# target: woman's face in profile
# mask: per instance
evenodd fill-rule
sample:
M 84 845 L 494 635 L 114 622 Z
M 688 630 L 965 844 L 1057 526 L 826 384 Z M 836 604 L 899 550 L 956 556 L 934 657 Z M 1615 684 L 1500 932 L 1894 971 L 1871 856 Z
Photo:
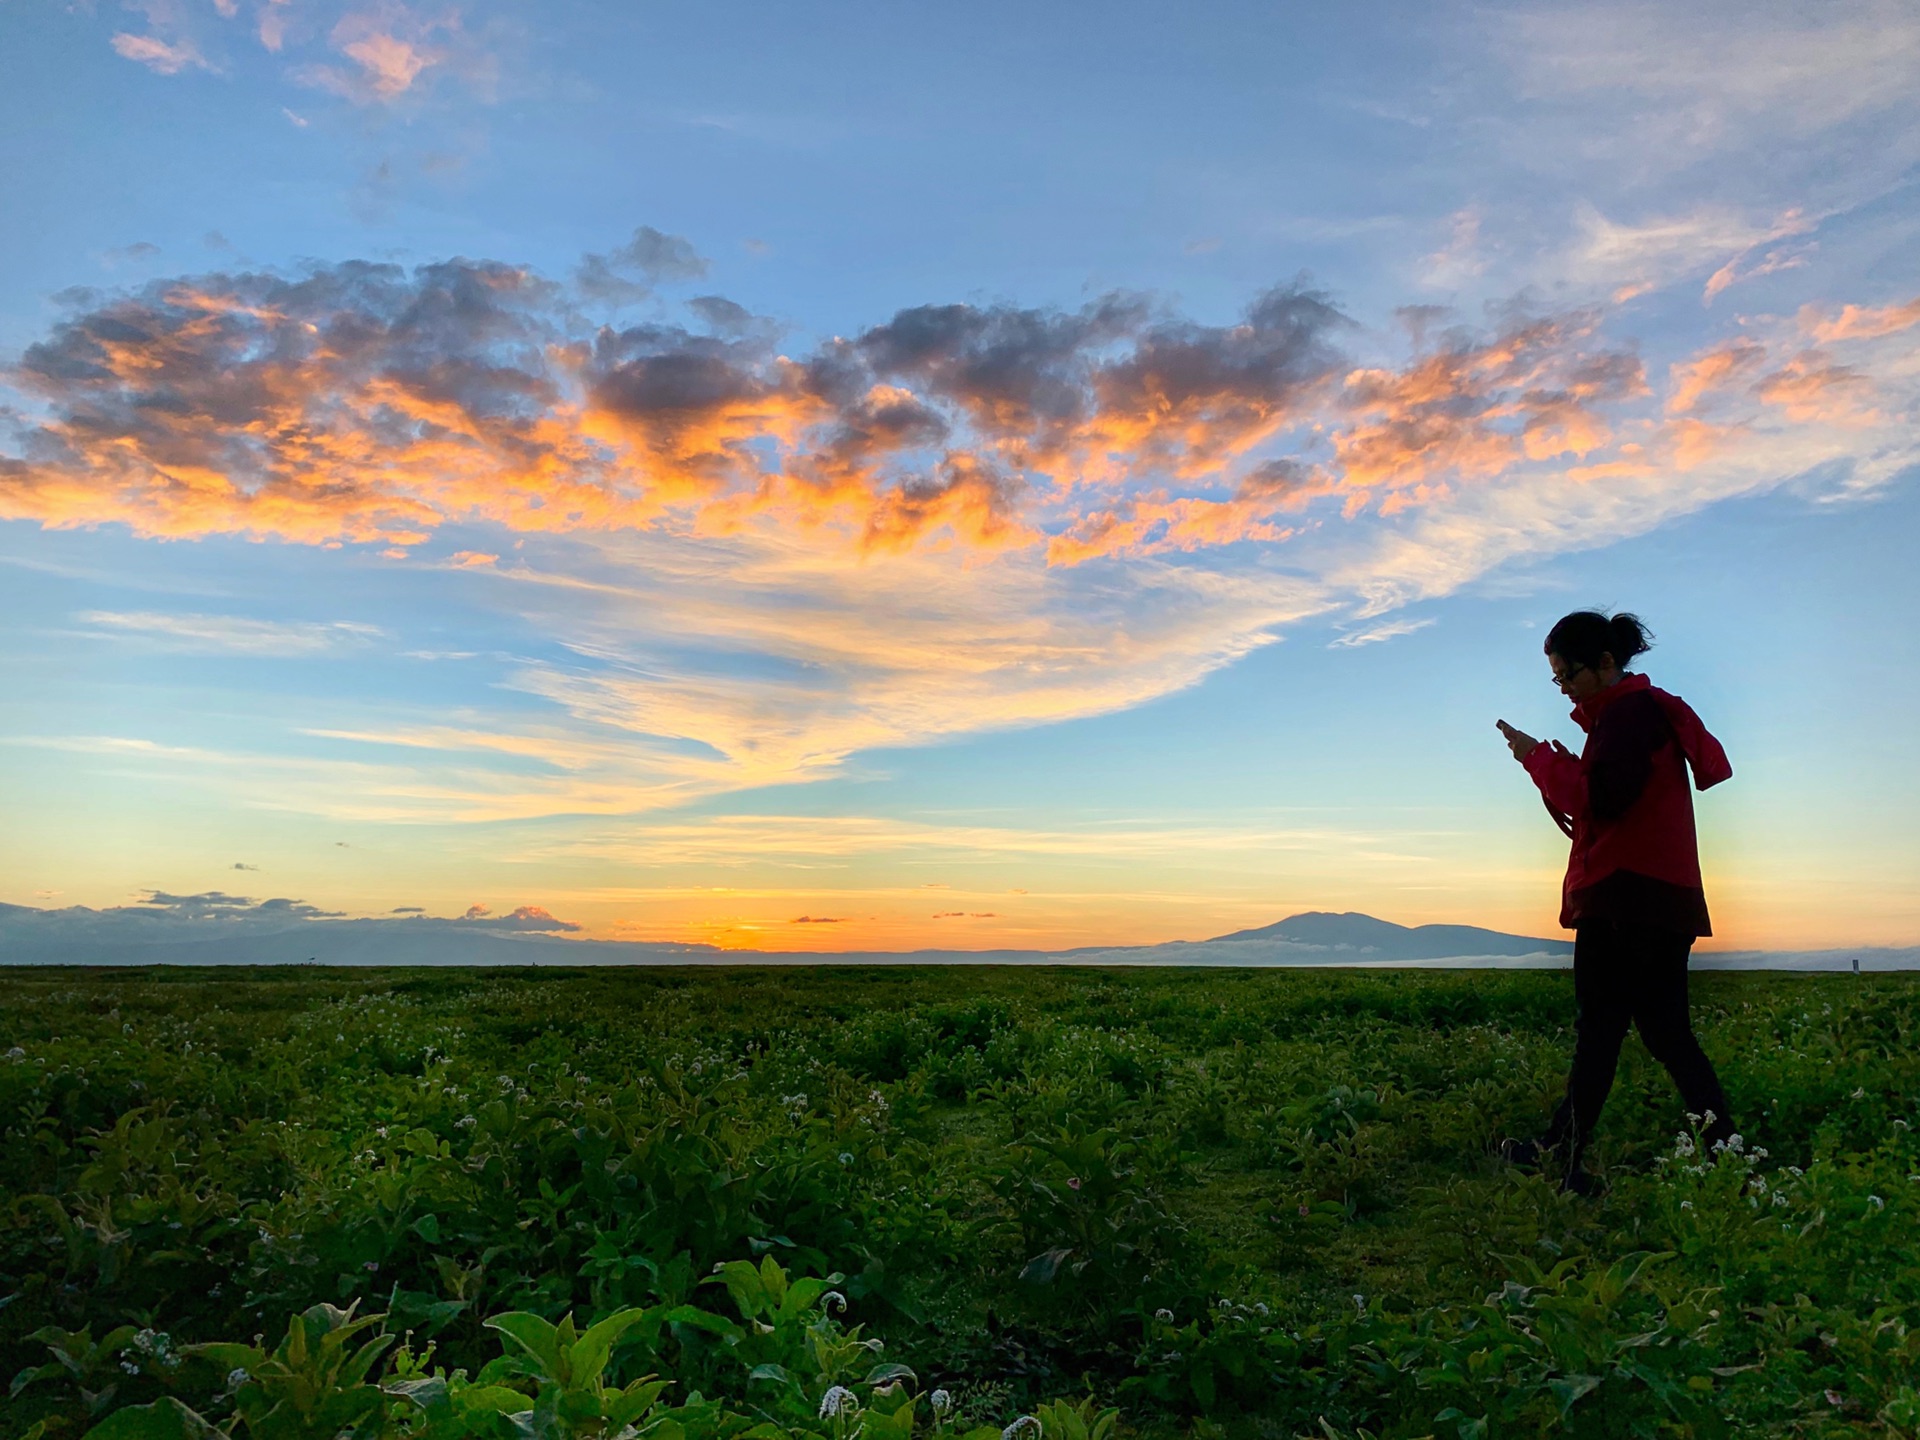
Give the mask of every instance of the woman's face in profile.
M 1550 653 L 1547 658 L 1553 674 L 1554 682 L 1570 700 L 1576 704 L 1606 688 L 1600 669 L 1571 661 L 1556 653 Z M 1610 668 L 1611 656 L 1602 655 L 1601 665 Z

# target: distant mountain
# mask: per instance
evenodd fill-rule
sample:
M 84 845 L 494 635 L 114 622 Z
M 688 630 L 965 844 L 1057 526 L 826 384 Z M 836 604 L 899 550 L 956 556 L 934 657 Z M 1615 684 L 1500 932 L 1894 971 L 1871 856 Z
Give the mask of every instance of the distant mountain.
M 1273 941 L 1321 949 L 1368 961 L 1412 961 L 1484 956 L 1571 955 L 1574 946 L 1570 940 L 1523 937 L 1471 926 L 1431 924 L 1411 928 L 1355 912 L 1316 912 L 1299 913 L 1273 924 L 1216 937 L 1206 944 Z
M 709 945 L 576 939 L 577 926 L 529 905 L 499 917 L 473 911 L 464 917 L 344 918 L 288 898 L 261 901 L 210 892 L 194 896 L 156 895 L 140 904 L 95 910 L 80 906 L 46 909 L 0 903 L 0 965 L 270 965 L 274 964 L 495 966 L 916 964 L 1237 967 L 1369 966 L 1563 968 L 1572 952 L 1571 941 L 1518 936 L 1471 926 L 1402 926 L 1357 913 L 1306 912 L 1269 925 L 1200 941 L 1059 950 L 760 952 L 725 951 Z M 1920 948 L 1864 948 L 1815 952 L 1718 952 L 1695 957 L 1697 969 L 1920 970 Z

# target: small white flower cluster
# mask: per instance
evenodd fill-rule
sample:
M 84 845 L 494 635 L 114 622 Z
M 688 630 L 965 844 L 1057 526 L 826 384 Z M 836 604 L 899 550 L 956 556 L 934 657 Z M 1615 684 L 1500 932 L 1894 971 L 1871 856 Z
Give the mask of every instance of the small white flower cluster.
M 954 1402 L 951 1393 L 943 1388 L 935 1388 L 929 1397 L 930 1406 L 936 1418 L 943 1420 L 951 1414 L 954 1408 Z
M 1264 1302 L 1256 1302 L 1251 1305 L 1225 1298 L 1221 1298 L 1214 1302 L 1213 1308 L 1217 1311 L 1221 1321 L 1243 1321 L 1257 1317 L 1266 1318 L 1270 1311 Z M 1362 1297 L 1355 1296 L 1356 1302 Z
M 139 1375 L 149 1362 L 156 1368 L 166 1371 L 176 1369 L 183 1362 L 174 1348 L 169 1334 L 148 1329 L 139 1330 L 132 1338 L 127 1348 L 136 1358 L 122 1358 L 120 1368 L 129 1375 Z
M 6 1053 L 5 1059 L 16 1064 L 23 1062 L 26 1058 L 26 1052 L 23 1047 L 17 1045 L 10 1048 Z
M 1004 1428 L 1001 1434 L 1001 1440 L 1042 1440 L 1044 1429 L 1039 1417 L 1024 1413 Z
M 834 1385 L 825 1392 L 820 1403 L 818 1414 L 820 1419 L 832 1419 L 844 1414 L 850 1416 L 858 1410 L 859 1402 L 854 1392 L 840 1385 Z

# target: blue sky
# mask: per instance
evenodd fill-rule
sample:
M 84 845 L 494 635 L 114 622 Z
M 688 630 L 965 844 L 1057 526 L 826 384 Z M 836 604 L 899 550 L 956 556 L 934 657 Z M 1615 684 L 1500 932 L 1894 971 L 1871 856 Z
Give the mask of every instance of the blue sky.
M 1638 609 L 1660 634 L 1646 670 L 1695 703 L 1732 752 L 1738 778 L 1700 804 L 1720 944 L 1911 943 L 1917 933 L 1914 610 L 1920 25 L 1907 6 L 1204 7 L 556 7 L 162 3 L 72 9 L 17 1 L 0 12 L 0 132 L 12 200 L 0 229 L 0 666 L 0 901 L 97 907 L 217 889 L 359 914 L 539 905 L 599 935 L 783 948 L 1112 944 L 1214 934 L 1312 907 L 1552 933 L 1561 842 L 1491 728 L 1494 716 L 1574 740 L 1538 646 L 1556 615 L 1589 603 Z

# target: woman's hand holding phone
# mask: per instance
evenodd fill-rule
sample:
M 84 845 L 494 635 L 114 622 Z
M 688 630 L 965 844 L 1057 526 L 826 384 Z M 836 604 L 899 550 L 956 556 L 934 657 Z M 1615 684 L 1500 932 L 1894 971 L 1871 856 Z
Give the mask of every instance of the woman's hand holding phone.
M 1523 762 L 1529 753 L 1541 742 L 1510 725 L 1504 720 L 1496 720 L 1496 725 L 1506 741 L 1515 759 Z

